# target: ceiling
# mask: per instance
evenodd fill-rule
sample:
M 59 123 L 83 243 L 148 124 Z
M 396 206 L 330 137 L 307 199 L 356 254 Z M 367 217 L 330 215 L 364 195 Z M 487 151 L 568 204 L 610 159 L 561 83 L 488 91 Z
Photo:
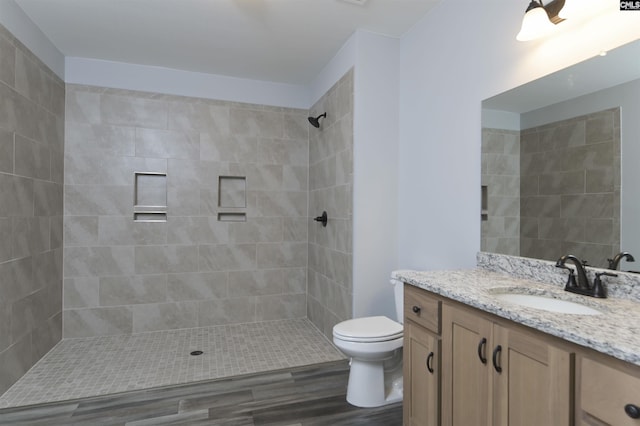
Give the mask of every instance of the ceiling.
M 20 7 L 66 57 L 79 57 L 156 66 L 189 71 L 292 84 L 307 84 L 315 77 L 358 28 L 394 37 L 400 37 L 424 16 L 439 0 L 363 0 L 348 0 L 15 0 Z

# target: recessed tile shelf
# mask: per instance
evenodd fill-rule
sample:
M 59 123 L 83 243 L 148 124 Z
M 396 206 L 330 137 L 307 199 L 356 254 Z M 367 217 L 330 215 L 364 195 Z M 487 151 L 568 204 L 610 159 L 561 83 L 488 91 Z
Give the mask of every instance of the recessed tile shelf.
M 166 222 L 167 218 L 167 177 L 166 173 L 145 172 L 135 172 L 134 191 L 134 210 L 133 215 L 134 221 L 143 222 Z
M 247 205 L 246 200 L 246 177 L 242 176 L 219 176 L 218 181 L 218 206 L 225 208 L 246 208 Z
M 221 212 L 217 214 L 218 218 L 218 221 L 225 222 L 246 222 L 246 213 L 242 212 Z
M 242 176 L 218 176 L 218 207 L 220 210 L 217 215 L 218 221 L 223 222 L 246 222 L 247 218 L 246 213 L 247 204 L 246 185 L 246 177 Z
M 167 222 L 167 212 L 134 212 L 134 221 L 141 222 Z

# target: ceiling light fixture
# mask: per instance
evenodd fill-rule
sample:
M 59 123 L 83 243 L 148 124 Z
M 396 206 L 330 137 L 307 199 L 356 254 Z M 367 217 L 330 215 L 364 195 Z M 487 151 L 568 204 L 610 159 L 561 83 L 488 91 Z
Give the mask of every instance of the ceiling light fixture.
M 542 3 L 542 1 L 532 0 L 526 10 L 520 31 L 515 38 L 519 41 L 527 41 L 539 38 L 549 33 L 554 29 L 555 25 L 563 20 L 558 14 L 565 5 L 565 0 L 553 0 L 545 6 Z

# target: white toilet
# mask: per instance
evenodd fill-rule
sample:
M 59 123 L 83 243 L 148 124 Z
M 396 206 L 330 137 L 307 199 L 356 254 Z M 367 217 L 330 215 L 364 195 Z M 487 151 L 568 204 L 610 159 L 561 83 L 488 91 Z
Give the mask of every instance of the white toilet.
M 376 316 L 352 319 L 336 324 L 333 328 L 333 342 L 341 351 L 351 358 L 347 395 L 347 401 L 354 406 L 363 407 L 377 407 L 401 401 L 403 394 L 402 363 L 403 329 L 403 283 L 394 279 L 390 279 L 394 288 L 397 322 L 384 316 Z

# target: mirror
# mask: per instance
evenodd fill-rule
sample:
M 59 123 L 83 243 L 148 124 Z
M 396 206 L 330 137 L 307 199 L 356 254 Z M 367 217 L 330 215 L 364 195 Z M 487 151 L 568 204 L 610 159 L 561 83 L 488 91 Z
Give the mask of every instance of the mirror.
M 587 261 L 589 265 L 604 268 L 609 267 L 607 260 L 623 250 L 640 257 L 640 168 L 637 164 L 640 158 L 640 40 L 609 51 L 606 56 L 598 56 L 482 101 L 482 251 L 552 260 L 569 253 Z M 640 268 L 623 260 L 619 269 L 631 270 Z

